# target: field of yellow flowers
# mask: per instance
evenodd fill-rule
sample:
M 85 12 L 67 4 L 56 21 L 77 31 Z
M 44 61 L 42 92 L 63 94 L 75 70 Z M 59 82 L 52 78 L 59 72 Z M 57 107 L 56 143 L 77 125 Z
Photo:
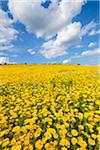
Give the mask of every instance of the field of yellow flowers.
M 100 102 L 99 100 L 100 90 L 100 68 L 95 66 L 88 66 L 66 65 L 1 65 L 0 68 L 0 150 L 99 150 L 99 143 L 100 129 L 99 124 L 100 118 L 99 114 L 100 114 L 99 106 Z

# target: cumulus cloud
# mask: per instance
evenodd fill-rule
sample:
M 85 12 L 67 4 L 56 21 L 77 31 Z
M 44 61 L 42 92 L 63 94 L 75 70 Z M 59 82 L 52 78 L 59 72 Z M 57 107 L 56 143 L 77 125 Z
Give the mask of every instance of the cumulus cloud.
M 42 0 L 38 0 L 36 3 L 34 0 L 19 0 L 21 1 L 15 0 L 9 0 L 9 6 L 10 12 L 11 12 L 13 16 L 16 21 L 18 20 L 19 21 L 23 24 L 24 24 L 28 32 L 32 32 L 36 34 L 37 37 L 43 37 L 49 38 L 53 36 L 54 35 L 67 24 L 69 24 L 74 16 L 75 16 L 80 13 L 82 5 L 84 4 L 84 0 L 78 0 L 74 2 L 73 0 L 68 1 L 62 0 L 58 2 L 58 0 L 51 0 L 50 7 L 49 5 L 48 9 L 45 8 L 40 4 L 46 1 Z
M 84 36 L 90 32 L 94 27 L 96 27 L 97 24 L 93 21 L 91 21 L 91 22 L 82 27 L 81 28 L 81 23 L 79 22 L 70 23 L 70 24 L 65 26 L 63 29 L 58 32 L 55 40 L 49 40 L 42 45 L 42 50 L 43 48 L 42 52 L 43 56 L 45 56 L 47 58 L 51 58 L 64 55 L 65 53 L 66 55 L 66 52 L 70 47 L 75 46 L 77 48 L 78 48 L 77 46 L 81 47 L 83 45 L 80 45 L 83 35 Z M 92 48 L 97 43 L 91 43 L 89 46 L 89 48 Z
M 100 48 L 96 48 L 95 50 L 90 50 L 84 51 L 79 55 L 74 56 L 71 58 L 78 58 L 92 56 L 99 56 L 100 54 Z
M 5 50 L 13 47 L 13 45 L 11 43 L 13 40 L 17 38 L 18 32 L 18 31 L 13 28 L 12 23 L 13 25 L 13 20 L 11 20 L 8 16 L 7 12 L 3 11 L 0 7 L 0 21 L 1 19 L 0 24 L 0 50 Z
M 36 52 L 32 49 L 28 49 L 27 51 L 32 55 L 34 55 Z
M 83 36 L 90 33 L 91 30 L 97 26 L 97 25 L 98 24 L 93 21 L 91 21 L 91 22 L 87 24 L 82 28 L 81 35 Z
M 7 41 L 5 42 L 0 42 L 0 50 L 6 50 L 11 48 L 14 47 L 13 43 L 12 45 L 10 40 L 9 42 Z
M 69 59 L 65 59 L 65 61 L 64 59 L 62 63 L 65 64 L 70 63 L 71 60 Z
M 67 54 L 67 50 L 71 47 L 77 45 L 79 45 L 82 38 L 84 36 L 88 34 L 89 36 L 92 31 L 97 25 L 98 24 L 93 21 L 92 21 L 84 26 L 82 28 L 80 22 L 72 22 L 73 17 L 80 13 L 82 7 L 85 3 L 85 0 L 75 0 L 77 1 L 72 0 L 68 1 L 62 0 L 61 1 L 55 0 L 51 0 L 51 2 L 48 8 L 44 8 L 41 4 L 47 1 L 45 0 L 38 0 L 37 2 L 33 0 L 19 0 L 21 1 L 15 0 L 9 0 L 8 6 L 11 13 L 12 13 L 15 22 L 19 21 L 23 24 L 28 32 L 33 33 L 38 37 L 41 37 L 45 39 L 45 41 L 41 47 L 41 51 L 40 51 L 43 56 L 47 58 L 52 58 L 60 56 Z M 36 52 L 32 49 L 31 49 L 26 50 L 33 56 Z M 91 52 L 92 54 L 91 50 L 86 52 L 90 54 Z M 93 47 L 93 42 L 90 46 L 88 47 Z M 84 56 L 84 53 L 80 55 Z M 53 37 L 56 36 L 55 38 Z
M 9 58 L 7 57 L 0 57 L 0 64 L 9 63 Z
M 92 42 L 90 43 L 89 43 L 88 47 L 91 48 L 95 47 L 96 46 L 96 42 Z
M 91 36 L 95 35 L 100 34 L 100 29 L 96 30 L 97 29 L 92 29 L 89 34 Z
M 79 48 L 83 47 L 83 44 L 82 46 L 79 42 L 79 44 L 75 46 L 75 48 Z
M 56 39 L 54 40 L 50 40 L 44 43 L 42 46 L 43 49 L 41 53 L 47 58 L 51 58 L 59 56 L 66 54 L 66 50 L 71 46 L 77 43 L 81 40 L 80 34 L 81 30 L 81 24 L 79 22 L 75 22 L 71 24 L 70 24 L 64 28 L 60 31 L 59 31 Z
M 5 56 L 3 56 L 1 57 L 0 55 L 0 64 L 6 64 L 4 63 L 9 64 L 16 64 L 16 62 L 10 62 L 9 57 Z
M 96 25 L 98 24 L 93 21 L 92 21 L 84 26 L 82 28 L 80 22 L 72 22 L 73 17 L 80 13 L 81 10 L 83 5 L 85 4 L 86 0 L 75 0 L 77 1 L 72 0 L 68 1 L 63 0 L 57 1 L 59 0 L 51 0 L 51 2 L 47 9 L 41 5 L 47 1 L 48 0 L 40 0 L 36 1 L 32 0 L 9 0 L 8 5 L 9 9 L 13 16 L 15 22 L 19 21 L 20 22 L 25 26 L 26 30 L 30 33 L 34 33 L 37 37 L 41 37 L 45 39 L 45 41 L 41 47 L 41 51 L 40 51 L 43 56 L 47 58 L 52 58 L 60 56 L 67 54 L 67 52 L 66 52 L 70 47 L 75 46 L 80 46 L 81 40 L 83 36 L 87 35 L 91 35 L 99 33 L 100 31 L 95 30 Z M 36 52 L 32 49 L 31 49 L 26 50 L 33 56 Z M 89 45 L 88 44 L 89 48 L 93 48 L 93 43 Z
M 67 54 L 66 50 L 71 46 L 72 46 L 79 43 L 82 37 L 82 36 L 86 34 L 88 29 L 89 30 L 94 26 L 94 22 L 92 22 L 81 30 L 81 24 L 80 22 L 76 22 L 72 23 L 72 19 L 78 14 L 80 13 L 82 7 L 85 3 L 85 0 L 76 0 L 75 2 L 72 0 L 68 1 L 62 0 L 61 1 L 55 0 L 51 0 L 51 2 L 48 8 L 44 8 L 41 4 L 47 1 L 45 0 L 39 0 L 36 2 L 33 0 L 20 0 L 22 1 L 14 0 L 9 0 L 8 7 L 9 5 L 9 9 L 13 16 L 15 21 L 20 21 L 25 26 L 27 31 L 32 33 L 33 32 L 37 37 L 41 37 L 45 39 L 46 40 L 41 47 L 41 51 L 40 51 L 43 56 L 47 58 L 52 58 L 60 56 Z M 35 53 L 34 50 L 29 49 L 28 51 L 31 55 Z M 56 38 L 52 38 L 55 36 L 56 34 Z
M 88 50 L 81 53 L 82 58 L 84 56 L 89 56 L 100 55 L 100 49 L 98 48 L 94 50 Z

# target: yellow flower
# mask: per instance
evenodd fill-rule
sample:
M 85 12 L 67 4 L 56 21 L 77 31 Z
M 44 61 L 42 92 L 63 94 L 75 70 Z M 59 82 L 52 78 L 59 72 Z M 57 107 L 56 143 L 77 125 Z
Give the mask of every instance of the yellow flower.
M 78 125 L 78 128 L 82 130 L 84 129 L 84 126 L 82 125 Z
M 56 139 L 58 138 L 58 134 L 56 133 L 52 135 L 54 136 L 53 137 Z
M 78 137 L 78 143 L 80 146 L 85 148 L 86 146 L 87 148 L 87 143 L 84 141 L 82 137 Z
M 0 138 L 0 146 L 2 144 L 2 140 Z
M 35 139 L 36 138 L 40 136 L 42 129 L 40 128 L 38 128 L 34 134 Z
M 85 118 L 88 118 L 89 114 L 88 112 L 85 112 L 84 115 Z
M 90 128 L 91 129 L 89 129 L 92 134 L 94 132 L 94 130 Z
M 24 145 L 29 145 L 30 141 L 29 140 L 25 140 L 27 141 L 24 141 Z
M 31 144 L 29 144 L 28 148 L 30 149 L 28 150 L 33 150 L 33 145 Z
M 4 136 L 6 133 L 6 131 L 4 130 L 0 132 L 0 137 Z
M 97 127 L 98 132 L 100 132 L 100 127 Z
M 51 133 L 47 132 L 45 132 L 44 135 L 46 139 L 51 139 L 52 136 Z
M 52 119 L 48 117 L 46 117 L 43 121 L 44 123 L 48 122 L 52 122 Z
M 99 144 L 100 142 L 100 134 L 98 134 L 97 137 Z
M 77 142 L 77 139 L 76 138 L 72 138 L 71 141 L 74 146 Z
M 55 134 L 56 133 L 55 129 L 51 128 L 47 129 L 48 132 L 52 134 Z
M 95 141 L 93 139 L 89 138 L 88 141 L 90 145 L 95 145 Z
M 64 134 L 68 133 L 67 132 L 67 130 L 65 129 L 61 129 L 61 132 Z
M 83 117 L 83 114 L 81 113 L 79 113 L 78 116 L 81 121 L 82 121 Z
M 88 150 L 84 147 L 80 147 L 79 150 Z
M 69 150 L 65 147 L 61 147 L 61 150 Z
M 41 140 L 37 140 L 39 141 L 36 141 L 35 146 L 37 149 L 42 149 L 43 145 L 43 142 Z
M 65 139 L 61 139 L 60 144 L 62 146 L 70 146 L 70 143 L 67 139 L 63 138 Z
M 16 143 L 16 139 L 13 138 L 11 141 L 11 145 L 15 145 Z
M 28 146 L 24 146 L 23 150 L 29 150 L 29 147 Z
M 2 147 L 6 147 L 9 143 L 9 138 L 7 138 L 3 140 Z
M 72 135 L 74 136 L 78 136 L 78 134 L 77 130 L 73 129 L 71 132 Z
M 20 126 L 15 126 L 12 131 L 14 132 L 18 132 L 20 130 Z
M 52 150 L 53 149 L 53 145 L 49 143 L 46 143 L 45 146 L 46 150 Z
M 16 146 L 12 146 L 11 149 L 12 150 L 21 150 L 21 145 L 14 145 Z
M 80 135 L 78 138 L 78 142 L 83 140 L 83 139 Z
M 98 105 L 100 105 L 100 100 L 96 100 L 96 102 L 94 102 Z
M 97 135 L 96 134 L 92 134 L 92 138 L 96 139 L 97 137 Z
M 47 140 L 45 137 L 43 138 L 42 139 L 43 144 L 45 144 Z
M 81 146 L 83 147 L 87 147 L 87 143 L 84 141 L 83 141 Z
M 57 146 L 58 142 L 55 140 L 53 143 L 54 146 Z

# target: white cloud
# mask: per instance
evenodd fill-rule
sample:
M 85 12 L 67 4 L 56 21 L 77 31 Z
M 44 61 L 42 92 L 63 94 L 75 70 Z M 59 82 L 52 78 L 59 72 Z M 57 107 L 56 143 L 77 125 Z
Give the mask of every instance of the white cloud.
M 16 62 L 11 62 L 9 61 L 9 57 L 5 56 L 3 56 L 1 57 L 0 55 L 0 64 L 6 64 L 4 63 L 9 64 L 16 64 Z
M 100 54 L 100 48 L 96 48 L 95 50 L 90 50 L 84 51 L 79 55 L 74 56 L 71 58 L 79 58 L 84 57 L 95 56 L 99 56 Z
M 95 47 L 96 46 L 96 42 L 92 42 L 90 43 L 89 43 L 88 47 L 91 48 Z
M 25 26 L 28 32 L 34 32 L 37 37 L 41 37 L 46 39 L 47 41 L 44 42 L 41 48 L 41 53 L 44 57 L 48 58 L 52 58 L 60 56 L 67 54 L 66 50 L 71 46 L 75 46 L 75 44 L 79 44 L 81 40 L 82 36 L 86 35 L 90 30 L 91 28 L 95 26 L 95 23 L 93 22 L 90 23 L 83 28 L 81 30 L 81 24 L 82 23 L 78 22 L 71 23 L 74 16 L 75 16 L 80 13 L 82 7 L 85 3 L 87 1 L 83 0 L 77 0 L 74 2 L 73 0 L 69 1 L 61 0 L 58 4 L 58 0 L 52 0 L 50 5 L 48 8 L 48 9 L 43 7 L 41 4 L 43 1 L 45 2 L 46 0 L 39 0 L 36 2 L 33 0 L 20 0 L 22 1 L 14 0 L 9 0 L 9 4 L 8 4 L 10 12 L 11 12 L 16 22 L 17 20 L 20 21 Z M 30 50 L 27 51 L 32 55 L 35 54 L 35 51 L 30 49 Z M 55 35 L 56 35 L 56 38 L 54 39 L 51 38 Z
M 11 20 L 8 16 L 7 12 L 3 11 L 0 7 L 0 21 L 1 19 L 0 24 L 0 50 L 5 50 L 13 47 L 13 45 L 11 43 L 13 40 L 17 38 L 18 31 L 13 28 L 12 23 L 13 25 L 13 20 Z
M 90 36 L 100 34 L 100 29 L 97 30 L 93 29 L 92 29 L 89 34 Z
M 32 49 L 28 49 L 27 51 L 32 55 L 34 55 L 36 52 Z
M 66 51 L 71 47 L 76 46 L 74 47 L 79 48 L 83 46 L 81 45 L 80 44 L 83 36 L 84 36 L 90 32 L 94 27 L 98 24 L 93 21 L 89 22 L 91 23 L 84 25 L 86 26 L 81 27 L 81 23 L 79 22 L 75 22 L 68 25 L 57 33 L 57 36 L 55 40 L 49 40 L 43 44 L 42 49 L 43 49 L 42 51 L 42 55 L 46 57 L 47 58 L 51 58 L 59 56 L 61 56 L 67 53 Z M 91 48 L 95 46 L 97 44 L 92 42 L 89 46 L 89 48 Z
M 0 43 L 0 50 L 6 50 L 11 48 L 14 47 L 10 42 L 12 41 L 8 42 L 4 42 Z
M 83 56 L 87 57 L 85 56 L 91 56 L 100 55 L 100 49 L 98 48 L 94 50 L 88 50 L 81 53 L 82 58 Z
M 98 24 L 93 21 L 91 21 L 91 22 L 87 24 L 82 28 L 81 35 L 84 36 L 84 35 L 89 34 L 90 31 L 97 26 L 97 25 Z
M 47 38 L 49 37 L 49 38 L 53 36 L 54 35 L 66 25 L 70 23 L 73 17 L 80 13 L 82 5 L 84 4 L 84 0 L 78 0 L 74 2 L 73 0 L 69 1 L 67 1 L 63 0 L 59 1 L 59 5 L 58 2 L 58 0 L 52 0 L 52 2 L 48 8 L 49 9 L 47 9 L 40 5 L 43 1 L 44 0 L 39 0 L 36 2 L 33 0 L 13 0 L 9 0 L 9 7 L 10 11 L 13 15 L 15 20 L 17 21 L 18 20 L 23 24 L 24 24 L 28 32 L 32 32 L 36 34 L 37 37 L 43 37 L 43 36 Z
M 81 40 L 80 34 L 81 30 L 81 24 L 79 22 L 75 22 L 71 24 L 70 24 L 64 28 L 60 31 L 59 31 L 56 39 L 54 40 L 50 40 L 46 42 L 42 45 L 42 49 L 43 49 L 41 53 L 47 58 L 51 58 L 64 55 L 65 53 L 66 55 L 66 50 L 71 46 L 77 43 Z
M 34 33 L 37 37 L 41 37 L 45 39 L 46 40 L 41 47 L 41 51 L 40 51 L 43 56 L 47 58 L 52 58 L 60 56 L 67 54 L 67 50 L 71 47 L 77 45 L 76 47 L 80 46 L 80 42 L 81 42 L 83 36 L 87 35 L 91 35 L 94 34 L 93 31 L 97 25 L 98 24 L 93 21 L 92 21 L 84 26 L 82 28 L 80 22 L 76 22 L 72 23 L 72 19 L 78 14 L 80 13 L 82 7 L 85 3 L 87 1 L 83 0 L 75 0 L 77 1 L 72 0 L 68 1 L 62 0 L 58 2 L 58 0 L 51 0 L 51 3 L 48 9 L 43 7 L 41 4 L 47 0 L 40 0 L 36 1 L 32 0 L 9 0 L 8 7 L 14 18 L 14 22 L 19 21 L 25 26 L 27 31 L 31 33 Z M 29 49 L 27 50 L 32 56 L 36 53 L 33 49 Z M 88 45 L 90 49 L 94 46 L 93 43 Z M 52 38 L 55 36 L 56 34 L 56 38 Z M 98 32 L 100 32 L 99 29 Z
M 7 57 L 0 57 L 0 64 L 9 63 L 9 58 Z
M 68 1 L 62 0 L 58 2 L 58 0 L 53 0 L 48 8 L 49 9 L 45 8 L 41 5 L 41 3 L 47 1 L 45 0 L 40 0 L 36 1 L 32 0 L 19 0 L 21 1 L 15 0 L 9 0 L 9 4 L 8 2 L 9 9 L 12 14 L 14 18 L 14 22 L 19 21 L 25 26 L 27 31 L 31 33 L 34 33 L 37 37 L 41 37 L 45 39 L 46 40 L 43 44 L 41 48 L 41 53 L 44 57 L 48 58 L 52 58 L 60 56 L 67 54 L 67 50 L 71 47 L 79 44 L 83 36 L 90 33 L 97 25 L 98 24 L 93 21 L 92 21 L 84 26 L 82 28 L 80 22 L 76 22 L 72 23 L 72 19 L 78 14 L 80 13 L 82 7 L 85 3 L 85 0 L 75 0 L 77 1 L 72 0 Z M 26 50 L 32 55 L 35 55 L 35 50 L 31 49 Z M 56 38 L 52 38 L 52 37 L 56 35 Z M 89 54 L 92 52 L 88 52 Z M 91 45 L 88 46 L 91 47 Z
M 76 48 L 80 48 L 84 46 L 80 44 L 79 44 L 74 47 Z
M 63 59 L 63 64 L 71 63 L 69 62 L 72 60 L 66 59 L 65 59 L 64 61 Z

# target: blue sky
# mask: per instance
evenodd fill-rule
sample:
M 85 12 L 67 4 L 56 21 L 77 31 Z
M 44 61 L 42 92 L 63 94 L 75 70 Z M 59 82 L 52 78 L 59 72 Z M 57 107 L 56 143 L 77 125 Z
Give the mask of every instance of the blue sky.
M 52 1 L 40 0 L 37 1 L 33 0 L 22 0 L 20 1 L 16 0 L 12 0 L 4 1 L 0 0 L 0 63 L 31 63 L 69 63 L 76 64 L 91 65 L 95 65 L 100 64 L 99 55 L 100 57 L 99 38 L 100 31 L 99 26 L 99 1 L 92 1 L 76 0 L 76 2 L 66 0 L 57 1 L 59 0 L 50 0 Z

